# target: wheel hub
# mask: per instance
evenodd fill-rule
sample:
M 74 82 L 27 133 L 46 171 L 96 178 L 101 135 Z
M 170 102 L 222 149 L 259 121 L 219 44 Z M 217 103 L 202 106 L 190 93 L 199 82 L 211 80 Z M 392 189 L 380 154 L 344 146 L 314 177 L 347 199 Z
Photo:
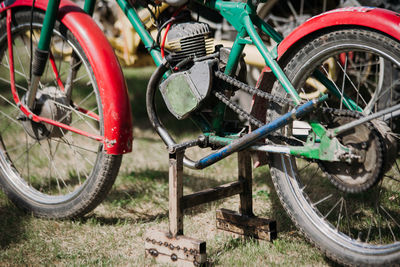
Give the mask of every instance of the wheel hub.
M 47 87 L 43 89 L 37 91 L 36 97 L 35 106 L 33 111 L 36 115 L 47 118 L 69 125 L 71 122 L 71 111 L 65 107 L 70 106 L 67 99 L 63 93 L 55 87 Z M 27 134 L 33 138 L 37 140 L 42 140 L 47 138 L 56 137 L 61 137 L 65 134 L 67 130 L 61 128 L 56 126 L 44 123 L 38 123 L 28 119 L 24 116 L 21 116 L 22 124 Z M 26 102 L 26 97 L 24 97 L 22 102 Z
M 384 155 L 381 140 L 377 132 L 371 124 L 362 124 L 338 136 L 339 141 L 344 145 L 352 148 L 358 151 L 362 156 L 363 160 L 360 162 L 354 162 L 350 164 L 343 162 L 321 162 L 320 164 L 322 168 L 328 175 L 330 181 L 342 191 L 353 193 L 358 193 L 367 190 L 376 184 L 382 177 L 382 170 Z M 328 126 L 330 128 L 345 124 L 355 120 L 355 118 L 344 116 L 335 116 Z

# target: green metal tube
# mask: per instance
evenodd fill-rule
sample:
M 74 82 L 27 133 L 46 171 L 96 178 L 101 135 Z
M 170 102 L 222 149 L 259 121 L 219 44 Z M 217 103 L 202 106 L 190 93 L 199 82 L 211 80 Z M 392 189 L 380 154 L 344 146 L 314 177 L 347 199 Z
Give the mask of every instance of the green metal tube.
M 147 50 L 148 50 L 157 66 L 161 65 L 162 61 L 161 52 L 160 54 L 159 47 L 152 47 L 155 43 L 152 37 L 146 29 L 134 8 L 125 0 L 117 0 L 117 2 L 122 10 L 125 14 L 136 31 L 139 35 Z
M 243 37 L 247 36 L 247 32 L 243 29 L 237 36 L 233 44 L 224 73 L 228 75 L 230 75 L 235 72 L 239 62 L 242 53 L 245 46 L 245 44 L 240 41 Z
M 318 82 L 319 81 L 334 95 L 338 98 L 343 100 L 343 104 L 350 110 L 362 112 L 363 110 L 350 98 L 345 94 L 342 96 L 340 91 L 339 90 L 332 81 L 327 78 L 321 71 L 317 70 L 312 74 L 317 78 Z
M 259 17 L 255 15 L 254 20 L 254 24 L 259 28 L 265 33 L 271 37 L 276 43 L 278 43 L 282 42 L 283 38 L 278 32 L 273 29 L 273 27 L 272 27 Z
M 240 42 L 241 38 L 246 36 L 247 32 L 244 30 L 239 33 L 238 34 L 236 38 L 232 47 L 224 73 L 228 75 L 233 75 L 231 74 L 235 72 L 242 53 L 245 46 L 246 45 Z M 221 133 L 222 129 L 223 121 L 226 108 L 225 104 L 224 104 L 220 102 L 215 106 L 213 110 L 214 112 L 214 117 L 212 121 L 212 127 L 216 132 L 217 133 Z
M 83 8 L 85 12 L 91 16 L 93 15 L 95 7 L 96 0 L 85 0 L 84 7 L 85 8 Z
M 240 41 L 241 35 L 243 35 L 247 33 L 243 32 L 239 34 L 238 34 L 232 47 L 224 73 L 228 75 L 230 75 L 235 72 L 241 55 L 244 48 L 244 44 L 241 44 Z M 226 107 L 222 102 L 220 102 L 213 108 L 214 116 L 211 123 L 213 129 L 216 133 L 220 134 L 223 129 L 222 128 Z
M 296 105 L 300 104 L 301 99 L 297 92 L 279 65 L 274 59 L 270 52 L 268 51 L 260 37 L 256 31 L 250 18 L 250 16 L 245 16 L 241 19 L 243 19 L 243 23 L 246 29 L 248 34 L 259 51 L 264 59 L 266 63 L 271 69 L 273 73 L 274 73 L 278 80 L 286 91 L 289 94 Z
M 58 11 L 60 0 L 53 0 L 48 2 L 47 10 L 46 11 L 42 30 L 40 36 L 38 47 L 38 49 L 44 51 L 48 51 L 49 49 L 52 34 L 56 19 L 57 19 Z

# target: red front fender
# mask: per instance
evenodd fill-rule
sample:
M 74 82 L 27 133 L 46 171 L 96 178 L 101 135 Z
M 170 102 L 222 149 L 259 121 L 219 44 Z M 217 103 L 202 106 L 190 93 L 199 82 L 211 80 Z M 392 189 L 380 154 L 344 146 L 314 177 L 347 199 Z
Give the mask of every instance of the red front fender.
M 112 48 L 103 33 L 92 19 L 74 3 L 66 0 L 61 0 L 59 14 L 59 18 L 64 25 L 72 32 L 82 47 L 89 61 L 94 73 L 99 90 L 103 109 L 105 149 L 108 154 L 123 154 L 131 151 L 132 147 L 132 120 L 127 88 L 121 68 Z M 13 1 L 7 0 L 0 5 L 0 13 L 7 9 L 22 6 L 32 6 L 32 0 L 19 0 Z M 48 0 L 36 0 L 35 8 L 45 10 L 47 6 Z

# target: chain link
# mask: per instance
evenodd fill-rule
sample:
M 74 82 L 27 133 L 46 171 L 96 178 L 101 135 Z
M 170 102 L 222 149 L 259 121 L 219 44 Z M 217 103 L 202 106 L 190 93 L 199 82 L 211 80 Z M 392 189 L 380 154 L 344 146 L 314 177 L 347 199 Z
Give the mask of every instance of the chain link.
M 272 95 L 250 86 L 232 77 L 227 75 L 220 71 L 215 72 L 216 77 L 239 89 L 243 90 L 253 95 L 256 95 L 260 97 L 283 105 L 287 105 L 294 108 L 294 104 L 290 100 L 280 97 Z M 244 110 L 237 104 L 233 102 L 220 91 L 213 91 L 214 95 L 229 108 L 233 110 L 237 114 L 248 121 L 252 124 L 258 127 L 264 126 L 265 124 Z M 299 141 L 292 138 L 286 137 L 279 134 L 271 134 L 266 137 L 271 140 L 275 140 L 280 143 L 284 142 L 290 145 L 301 145 Z
M 243 110 L 240 106 L 235 103 L 231 101 L 222 93 L 218 91 L 213 91 L 214 94 L 217 98 L 231 109 L 240 116 L 244 118 L 250 122 L 252 124 L 257 125 L 255 126 L 260 127 L 264 126 L 264 123 L 254 117 L 247 112 Z
M 275 96 L 271 94 L 250 86 L 238 80 L 233 77 L 227 75 L 220 71 L 216 71 L 215 73 L 216 77 L 235 87 L 239 89 L 247 92 L 252 95 L 256 95 L 260 97 L 268 100 L 274 102 L 286 105 L 293 107 L 296 106 L 290 100 L 277 96 Z

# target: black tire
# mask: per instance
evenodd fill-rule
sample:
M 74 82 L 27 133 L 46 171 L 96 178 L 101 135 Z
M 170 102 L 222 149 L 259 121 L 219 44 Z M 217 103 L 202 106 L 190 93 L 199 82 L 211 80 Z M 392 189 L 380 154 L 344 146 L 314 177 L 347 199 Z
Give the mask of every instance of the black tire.
M 9 198 L 19 207 L 36 216 L 50 218 L 68 218 L 81 216 L 95 208 L 105 197 L 115 181 L 120 165 L 122 156 L 105 154 L 102 143 L 87 137 L 44 124 L 34 124 L 19 111 L 12 98 L 9 79 L 9 64 L 6 27 L 6 17 L 1 17 L 0 22 L 0 185 Z M 102 107 L 96 81 L 89 62 L 73 34 L 57 20 L 52 39 L 51 52 L 58 70 L 62 85 L 57 81 L 49 62 L 41 79 L 37 98 L 43 99 L 35 108 L 35 112 L 87 132 L 101 136 L 103 132 L 103 118 Z M 23 99 L 28 83 L 30 64 L 30 10 L 12 10 L 12 31 L 16 84 L 19 97 Z M 41 11 L 35 11 L 33 18 L 33 48 L 36 47 L 44 16 Z M 67 89 L 61 90 L 61 86 L 72 88 L 70 99 L 66 95 Z
M 397 162 L 398 158 L 397 140 L 399 132 L 395 122 L 396 118 L 383 121 L 374 121 L 360 129 L 370 135 L 376 147 L 373 153 L 375 170 L 367 170 L 378 180 L 370 180 L 368 185 L 360 184 L 355 188 L 346 183 L 337 182 L 337 175 L 331 173 L 336 169 L 346 170 L 357 181 L 357 167 L 353 164 L 341 163 L 337 165 L 326 162 L 314 161 L 275 154 L 271 155 L 271 171 L 272 179 L 282 204 L 296 225 L 315 246 L 322 250 L 327 256 L 342 264 L 363 266 L 372 265 L 383 265 L 388 266 L 400 263 L 400 228 L 400 174 Z M 306 97 L 312 95 L 317 87 L 310 76 L 317 69 L 330 76 L 331 80 L 363 109 L 369 114 L 398 103 L 399 87 L 400 43 L 380 33 L 367 29 L 354 29 L 337 29 L 318 34 L 281 62 L 288 77 L 299 92 Z M 351 113 L 344 111 L 336 111 L 324 124 L 329 126 L 341 121 L 351 120 Z M 285 108 L 278 105 L 270 105 L 267 118 L 271 120 L 286 112 Z M 346 108 L 336 97 L 331 96 L 325 104 L 332 108 L 345 110 Z M 287 95 L 281 85 L 276 82 L 271 93 L 283 96 Z M 295 131 L 293 127 L 288 127 L 281 132 L 291 137 Z M 333 58 L 336 67 L 325 66 Z M 390 89 L 390 98 L 386 91 L 381 89 L 383 85 Z M 348 75 L 343 75 L 345 69 Z

